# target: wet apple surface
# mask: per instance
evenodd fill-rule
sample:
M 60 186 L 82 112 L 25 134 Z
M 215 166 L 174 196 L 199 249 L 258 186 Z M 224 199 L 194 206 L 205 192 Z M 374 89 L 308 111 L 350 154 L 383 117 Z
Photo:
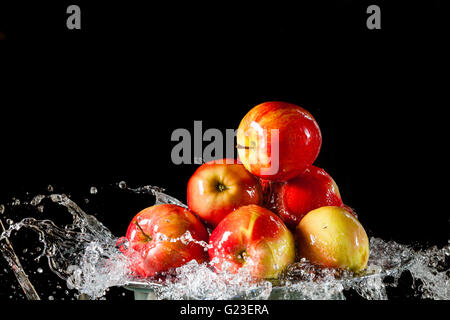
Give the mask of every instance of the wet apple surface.
M 253 174 L 263 179 L 279 181 L 286 181 L 305 171 L 317 159 L 322 143 L 322 136 L 319 126 L 311 114 L 304 109 L 294 104 L 283 102 L 266 102 L 253 107 L 242 120 L 238 128 L 237 139 L 239 158 L 247 169 Z
M 210 237 L 210 246 L 209 253 L 212 265 L 218 272 L 229 272 L 236 273 L 240 268 L 245 267 L 250 271 L 251 275 L 257 278 L 276 278 L 284 269 L 284 268 L 295 260 L 295 246 L 293 236 L 278 216 L 266 209 L 255 205 L 251 205 L 242 207 L 230 214 L 221 221 Z
M 186 209 L 176 205 L 170 204 L 161 204 L 144 209 L 135 216 L 129 225 L 126 235 L 129 245 L 128 250 L 124 251 L 135 261 L 132 265 L 133 270 L 138 276 L 145 277 L 152 277 L 160 273 L 180 266 L 194 259 L 200 263 L 207 261 L 208 257 L 203 246 L 197 243 L 197 241 L 208 242 L 208 234 L 205 228 L 197 217 Z
M 311 165 L 305 172 L 286 182 L 277 182 L 271 183 L 267 202 L 267 207 L 279 215 L 289 228 L 295 228 L 304 216 L 312 210 L 324 206 L 342 206 L 343 204 L 337 185 L 330 175 L 322 169 Z
M 344 208 L 333 206 L 326 206 L 311 211 L 302 219 L 296 229 L 295 237 L 296 236 L 297 251 L 299 258 L 305 258 L 312 263 L 327 267 L 345 269 L 357 272 L 366 268 L 369 257 L 369 241 L 366 232 L 358 220 Z
M 203 221 L 212 226 L 216 226 L 219 222 L 231 212 L 240 207 L 245 205 L 256 204 L 262 204 L 263 196 L 258 180 L 245 169 L 243 165 L 238 163 L 233 159 L 222 159 L 209 162 L 204 164 L 197 169 L 188 182 L 187 193 L 187 201 L 189 209 L 200 217 Z

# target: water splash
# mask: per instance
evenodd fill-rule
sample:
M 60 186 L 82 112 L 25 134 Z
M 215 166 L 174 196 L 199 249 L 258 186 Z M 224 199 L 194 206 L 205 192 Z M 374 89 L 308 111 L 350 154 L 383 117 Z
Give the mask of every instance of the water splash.
M 387 287 L 398 285 L 398 281 L 404 272 L 410 272 L 415 280 L 414 287 L 417 297 L 429 299 L 450 299 L 449 286 L 449 267 L 448 263 L 450 246 L 448 245 L 441 249 L 434 247 L 428 250 L 416 251 L 407 246 L 391 241 L 387 242 L 377 238 L 371 238 L 371 245 L 372 251 L 367 270 L 359 274 L 355 274 L 349 271 L 340 271 L 333 269 L 319 268 L 303 260 L 288 267 L 279 280 L 275 281 L 258 281 L 252 278 L 244 268 L 238 275 L 222 274 L 217 274 L 206 264 L 199 264 L 193 261 L 177 269 L 174 275 L 155 285 L 147 285 L 147 287 L 157 299 L 259 299 L 340 300 L 345 299 L 348 292 L 352 289 L 363 298 L 373 300 L 388 300 Z M 388 278 L 392 279 L 389 283 L 385 282 Z
M 25 272 L 8 238 L 3 238 L 5 239 L 0 239 L 0 251 L 5 259 L 12 270 L 15 276 L 27 299 L 32 300 L 40 300 L 40 298 L 31 282 L 29 281 L 28 276 Z M 5 231 L 4 226 L 0 219 L 0 230 Z
M 159 187 L 148 185 L 143 186 L 141 187 L 133 188 L 127 187 L 125 183 L 123 181 L 119 183 L 119 188 L 124 189 L 140 194 L 149 194 L 155 196 L 156 200 L 155 199 L 155 204 L 174 204 L 183 207 L 187 209 L 189 207 L 177 199 L 164 193 L 165 189 Z
M 32 205 L 37 206 L 45 199 L 64 207 L 72 216 L 72 224 L 58 227 L 52 220 L 38 220 L 34 218 L 26 218 L 9 226 L 7 230 L 1 234 L 0 240 L 9 238 L 12 232 L 26 227 L 38 233 L 40 241 L 43 247 L 40 254 L 35 260 L 39 260 L 45 256 L 52 272 L 62 279 L 66 281 L 69 289 L 77 289 L 81 294 L 85 294 L 97 299 L 104 295 L 107 288 L 122 284 L 120 280 L 125 278 L 128 268 L 127 261 L 115 246 L 116 237 L 101 223 L 93 216 L 87 214 L 73 201 L 63 194 L 52 194 L 48 196 L 39 195 L 33 198 Z
M 31 229 L 38 234 L 42 249 L 36 260 L 46 256 L 51 271 L 66 282 L 68 289 L 76 289 L 81 296 L 88 296 L 94 299 L 102 298 L 110 287 L 121 286 L 144 288 L 156 298 L 163 299 L 345 299 L 348 292 L 352 290 L 365 299 L 389 299 L 388 288 L 398 286 L 402 274 L 409 272 L 413 279 L 413 286 L 417 297 L 429 299 L 450 299 L 450 273 L 449 269 L 450 251 L 450 243 L 442 248 L 433 247 L 423 250 L 415 250 L 408 246 L 376 238 L 370 238 L 371 251 L 367 270 L 358 274 L 315 267 L 306 261 L 300 261 L 288 267 L 278 281 L 259 281 L 251 277 L 246 269 L 241 269 L 240 274 L 216 273 L 208 263 L 200 264 L 192 261 L 183 266 L 165 274 L 157 279 L 138 279 L 128 270 L 132 261 L 121 253 L 117 246 L 118 238 L 93 216 L 86 213 L 65 194 L 36 195 L 29 203 L 41 214 L 49 204 L 56 204 L 71 214 L 72 223 L 58 227 L 52 220 L 40 220 L 33 218 L 26 218 L 16 223 L 12 223 L 0 236 L 0 241 L 8 239 L 12 233 L 23 228 Z M 162 188 L 151 186 L 130 188 L 123 181 L 118 184 L 119 191 L 154 196 L 157 204 L 170 203 L 186 207 L 182 202 L 164 193 Z M 170 240 L 187 242 L 196 241 L 187 233 L 177 239 Z M 17 202 L 15 198 L 11 204 L 16 206 L 25 205 L 27 201 Z M 207 250 L 209 244 L 202 242 L 200 244 Z
M 245 268 L 240 269 L 237 275 L 225 273 L 219 274 L 215 273 L 207 263 L 199 264 L 194 260 L 177 269 L 175 274 L 170 277 L 166 278 L 162 285 L 155 288 L 154 293 L 158 299 L 200 299 L 216 300 L 223 299 L 268 299 L 272 290 L 272 284 L 268 281 L 255 281 Z

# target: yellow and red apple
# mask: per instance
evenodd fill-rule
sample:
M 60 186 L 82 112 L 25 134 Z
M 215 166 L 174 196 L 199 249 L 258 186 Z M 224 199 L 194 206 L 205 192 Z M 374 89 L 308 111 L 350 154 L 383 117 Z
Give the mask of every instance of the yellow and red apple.
M 236 273 L 243 267 L 247 268 L 253 277 L 266 279 L 277 278 L 286 266 L 294 262 L 295 258 L 295 244 L 294 237 L 278 216 L 265 208 L 255 205 L 249 205 L 240 208 L 231 213 L 223 219 L 212 233 L 210 239 L 210 243 L 209 253 L 212 266 L 219 272 L 225 272 Z
M 356 272 L 366 268 L 369 256 L 369 241 L 366 233 L 362 225 L 352 214 L 342 207 L 332 206 L 325 206 L 311 211 L 301 220 L 296 229 L 295 235 L 296 239 L 298 257 L 305 258 L 312 263 L 326 267 L 346 269 Z
M 187 190 L 187 201 L 189 209 L 211 226 L 215 226 L 232 211 L 242 206 L 253 204 L 261 204 L 263 197 L 261 188 L 257 179 L 245 169 L 243 165 L 232 159 L 222 159 L 213 161 L 206 163 L 199 167 L 189 180 Z
M 208 241 L 208 232 L 198 218 L 190 211 L 182 207 L 171 204 L 161 204 L 152 206 L 141 211 L 134 217 L 129 225 L 126 235 L 129 243 L 127 250 L 123 250 L 132 258 L 132 271 L 137 275 L 143 277 L 153 277 L 172 268 L 177 268 L 192 260 L 202 263 L 208 261 L 208 255 L 204 247 L 200 244 L 202 240 L 206 244 Z
M 270 187 L 270 194 L 267 201 L 267 207 L 274 212 L 279 215 L 286 225 L 291 228 L 295 228 L 304 216 L 309 212 L 314 209 L 325 206 L 342 206 L 343 204 L 337 185 L 330 175 L 322 169 L 314 166 L 309 166 L 303 173 L 292 179 L 286 182 L 273 182 Z
M 315 160 L 319 153 L 322 141 L 321 131 L 313 116 L 306 110 L 294 104 L 283 102 L 266 102 L 256 106 L 250 110 L 242 120 L 237 131 L 237 143 L 239 158 L 247 170 L 253 174 L 263 179 L 279 181 L 286 181 L 304 172 Z

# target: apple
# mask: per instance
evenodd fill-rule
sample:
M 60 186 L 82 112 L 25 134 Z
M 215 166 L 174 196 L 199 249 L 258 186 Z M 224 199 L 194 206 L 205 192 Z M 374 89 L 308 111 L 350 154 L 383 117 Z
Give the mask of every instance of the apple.
M 313 116 L 306 110 L 294 104 L 283 102 L 266 102 L 256 106 L 247 113 L 240 123 L 237 133 L 237 147 L 240 160 L 248 171 L 263 179 L 277 181 L 286 181 L 305 171 L 315 160 L 319 153 L 322 142 L 321 131 Z
M 357 214 L 353 208 L 345 204 L 342 204 L 341 207 L 348 211 L 351 214 L 357 219 L 358 219 L 358 215 Z
M 366 233 L 360 222 L 350 213 L 345 208 L 334 206 L 325 206 L 311 211 L 301 220 L 296 229 L 295 234 L 298 257 L 305 258 L 312 263 L 326 267 L 346 269 L 357 272 L 366 268 L 369 256 L 369 241 Z
M 342 206 L 343 204 L 337 185 L 329 174 L 322 169 L 315 166 L 310 166 L 303 173 L 292 179 L 286 182 L 273 182 L 270 187 L 268 199 L 266 204 L 267 208 L 278 214 L 287 226 L 291 228 L 295 228 L 304 216 L 309 212 L 314 209 L 325 206 Z
M 136 275 L 143 277 L 153 277 L 172 268 L 177 268 L 194 259 L 200 263 L 208 261 L 208 255 L 205 249 L 208 241 L 208 232 L 198 218 L 190 211 L 182 207 L 171 204 L 162 204 L 152 206 L 141 211 L 134 217 L 129 225 L 126 235 L 128 242 L 128 248 L 122 251 L 132 259 L 132 269 Z M 203 242 L 206 246 L 201 246 Z
M 243 267 L 247 268 L 251 276 L 262 279 L 270 279 L 277 278 L 284 268 L 295 261 L 295 242 L 292 234 L 279 217 L 267 209 L 257 205 L 248 205 L 240 208 L 231 213 L 221 221 L 212 233 L 209 241 L 210 247 L 208 251 L 211 259 L 211 263 L 217 272 L 225 272 L 236 273 Z
M 187 201 L 189 209 L 210 225 L 214 227 L 225 217 L 231 212 L 242 206 L 252 204 L 261 204 L 263 199 L 261 187 L 257 179 L 244 168 L 244 166 L 233 159 L 222 159 L 208 162 L 202 165 L 197 169 L 188 182 L 187 191 Z

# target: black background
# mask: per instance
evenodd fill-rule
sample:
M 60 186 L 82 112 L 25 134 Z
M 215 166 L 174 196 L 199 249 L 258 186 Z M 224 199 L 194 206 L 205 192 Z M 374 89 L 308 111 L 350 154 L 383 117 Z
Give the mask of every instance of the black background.
M 351 1 L 317 2 L 313 5 L 275 2 L 243 5 L 229 2 L 182 4 L 144 4 L 136 2 L 76 1 L 82 9 L 82 31 L 70 31 L 65 28 L 66 10 L 69 1 L 11 5 L 0 9 L 0 31 L 4 32 L 7 57 L 1 60 L 4 67 L 0 119 L 0 202 L 25 193 L 42 192 L 50 183 L 58 190 L 80 195 L 89 193 L 90 186 L 101 188 L 124 180 L 130 185 L 152 184 L 164 187 L 173 195 L 185 201 L 186 184 L 197 165 L 173 165 L 169 154 L 175 143 L 170 141 L 172 130 L 183 127 L 193 132 L 193 120 L 203 120 L 203 128 L 237 128 L 241 119 L 252 106 L 268 100 L 288 101 L 302 106 L 312 113 L 320 125 L 323 136 L 322 149 L 316 164 L 331 174 L 339 186 L 344 202 L 353 207 L 370 235 L 423 246 L 446 244 L 449 234 L 446 201 L 447 161 L 443 154 L 447 144 L 445 119 L 447 79 L 444 44 L 449 35 L 444 30 L 444 9 L 441 1 L 384 3 Z M 123 203 L 106 197 L 98 208 L 100 220 L 117 235 L 123 234 L 131 217 L 140 209 L 141 204 Z M 366 6 L 379 3 L 382 11 L 382 30 L 366 29 Z

